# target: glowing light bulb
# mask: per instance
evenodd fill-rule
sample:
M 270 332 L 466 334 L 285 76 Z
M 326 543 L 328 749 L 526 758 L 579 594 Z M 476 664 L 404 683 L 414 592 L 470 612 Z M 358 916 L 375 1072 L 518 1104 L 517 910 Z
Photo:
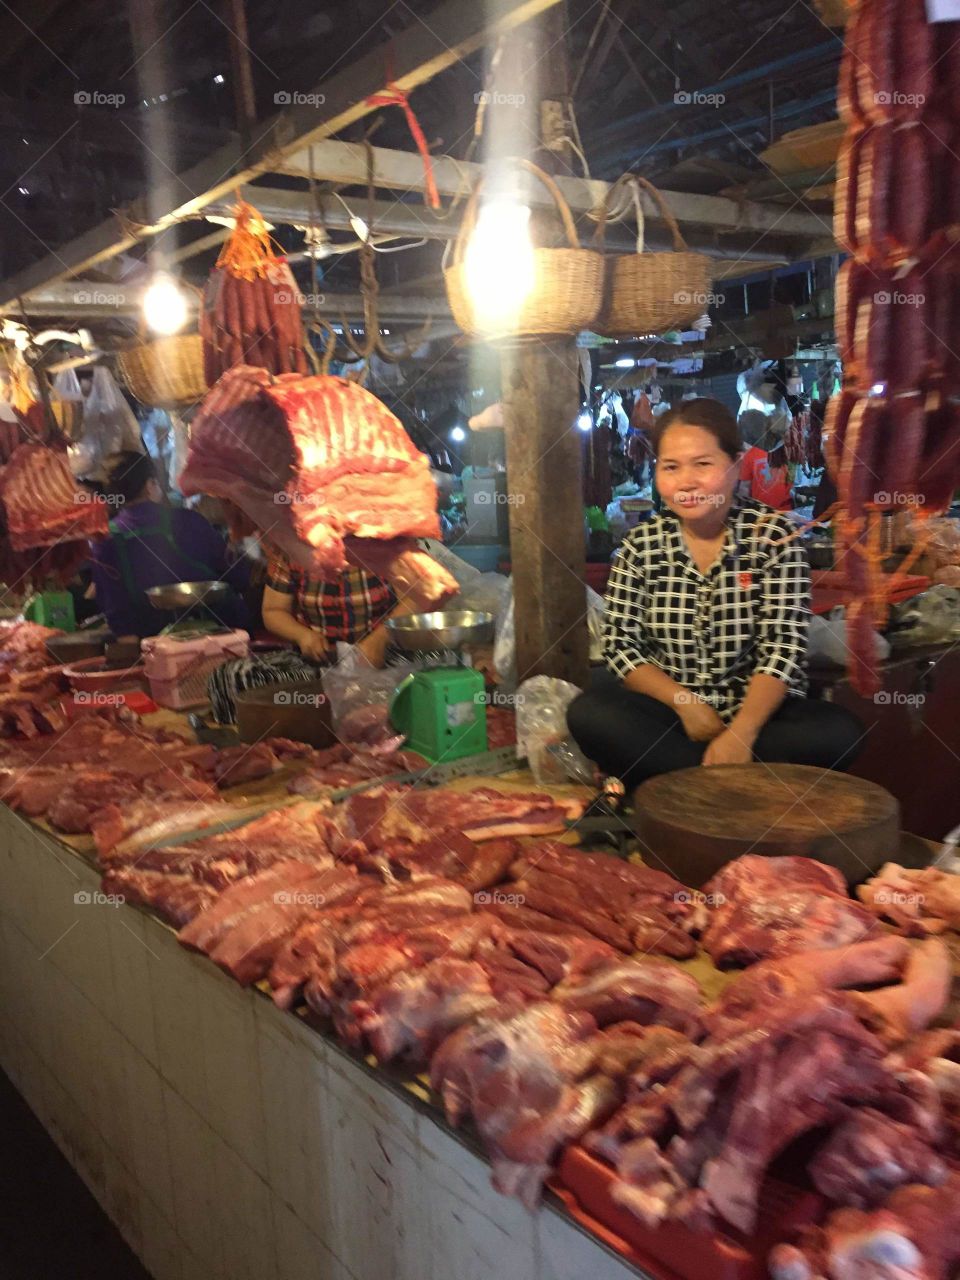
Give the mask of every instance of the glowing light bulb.
M 466 283 L 480 326 L 488 331 L 503 332 L 515 328 L 523 303 L 533 288 L 535 262 L 529 227 L 530 208 L 510 198 L 494 198 L 483 204 L 465 253 L 464 264 Z
M 465 441 L 467 437 L 465 430 L 459 426 L 454 426 L 450 432 L 450 439 L 457 443 L 461 443 Z
M 635 359 L 630 357 L 623 357 L 616 360 L 615 367 L 620 368 L 633 368 L 636 363 Z
M 578 415 L 576 425 L 582 431 L 586 432 L 592 430 L 594 424 L 592 416 L 587 410 L 584 410 Z
M 178 332 L 186 323 L 188 316 L 188 306 L 186 296 L 172 277 L 164 274 L 156 275 L 145 293 L 143 299 L 143 307 L 146 323 L 153 332 L 163 335 L 171 335 Z

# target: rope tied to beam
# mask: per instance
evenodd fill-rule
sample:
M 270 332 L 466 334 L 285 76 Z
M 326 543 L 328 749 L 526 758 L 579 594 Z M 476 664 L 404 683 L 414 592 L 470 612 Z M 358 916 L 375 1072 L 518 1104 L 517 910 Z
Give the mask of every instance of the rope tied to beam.
M 425 203 L 429 208 L 436 209 L 440 207 L 440 200 L 433 172 L 432 160 L 426 138 L 415 113 L 410 105 L 407 93 L 395 84 L 389 82 L 386 89 L 367 98 L 364 105 L 373 107 L 380 106 L 397 106 L 403 110 L 412 136 L 423 161 L 425 186 L 424 197 Z

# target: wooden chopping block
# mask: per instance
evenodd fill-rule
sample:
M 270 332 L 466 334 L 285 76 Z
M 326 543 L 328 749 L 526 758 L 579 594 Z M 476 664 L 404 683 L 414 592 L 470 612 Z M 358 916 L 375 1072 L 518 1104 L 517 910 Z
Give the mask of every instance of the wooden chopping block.
M 333 745 L 337 740 L 332 725 L 331 707 L 323 688 L 322 679 L 310 681 L 286 681 L 243 691 L 236 696 L 237 728 L 241 743 L 256 743 L 267 737 L 276 736 L 307 743 L 321 749 Z
M 858 883 L 898 853 L 900 808 L 893 795 L 874 783 L 832 771 L 800 765 L 752 763 L 745 765 L 698 767 L 660 775 L 642 784 L 635 794 L 634 826 L 647 864 L 670 871 L 684 883 L 699 888 L 725 863 L 746 853 L 770 856 L 799 855 L 814 858 L 838 868 L 850 883 Z

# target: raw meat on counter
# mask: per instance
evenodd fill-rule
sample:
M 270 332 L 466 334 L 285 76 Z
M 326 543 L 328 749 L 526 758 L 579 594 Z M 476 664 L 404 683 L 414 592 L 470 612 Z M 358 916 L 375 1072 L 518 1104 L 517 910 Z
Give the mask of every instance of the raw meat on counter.
M 627 1103 L 602 1130 L 586 1138 L 586 1147 L 616 1165 L 619 1177 L 613 1199 L 651 1227 L 668 1218 L 707 1227 L 715 1216 L 748 1233 L 754 1229 L 760 1185 L 772 1160 L 802 1135 L 837 1122 L 856 1104 L 878 1105 L 885 1097 L 899 1098 L 901 1088 L 893 1071 L 884 1062 L 884 1046 L 834 994 L 820 993 L 781 1001 L 741 1024 L 688 1049 L 687 1059 L 659 1092 L 651 1092 L 645 1079 L 631 1081 Z
M 850 898 L 842 875 L 833 868 L 807 858 L 746 855 L 728 864 L 704 886 L 704 895 L 715 903 L 703 939 L 704 948 L 720 968 L 752 964 L 765 958 L 785 956 L 794 952 L 849 946 L 879 932 L 877 919 L 864 907 Z
M 329 828 L 330 845 L 336 855 L 360 859 L 398 839 L 418 844 L 445 831 L 458 831 L 478 842 L 512 836 L 551 834 L 563 831 L 567 822 L 580 816 L 584 807 L 580 801 L 559 800 L 542 793 L 505 793 L 483 786 L 468 792 L 454 792 L 446 789 L 416 790 L 385 785 L 348 798 L 332 815 Z
M 331 747 L 312 752 L 302 773 L 291 782 L 288 789 L 295 794 L 314 795 L 326 790 L 350 787 L 374 778 L 381 778 L 420 771 L 427 767 L 427 761 L 415 752 L 400 749 L 395 735 L 387 749 L 376 746 L 340 743 Z
M 857 888 L 860 901 L 879 918 L 891 923 L 907 936 L 920 936 L 939 933 L 947 929 L 960 930 L 960 877 L 931 867 L 920 870 L 907 869 L 895 863 L 886 863 L 876 875 Z
M 798 1246 L 780 1245 L 771 1252 L 770 1273 L 774 1280 L 949 1280 L 960 1257 L 960 1173 L 954 1170 L 940 1186 L 907 1185 L 898 1189 L 878 1208 L 866 1212 L 856 1208 L 837 1210 L 822 1227 L 808 1228 Z
M 627 954 L 636 951 L 661 953 L 677 958 L 689 958 L 698 948 L 693 936 L 706 922 L 706 911 L 693 894 L 670 874 L 603 854 L 587 854 L 555 842 L 542 842 L 524 850 L 511 869 L 515 893 L 521 897 L 524 907 L 583 929 Z
M 320 576 L 341 572 L 351 562 L 389 581 L 398 596 L 420 607 L 436 606 L 459 590 L 455 579 L 412 541 L 419 537 L 439 537 L 435 489 L 426 455 L 419 453 L 400 423 L 373 394 L 338 377 L 286 375 L 274 378 L 261 369 L 240 365 L 229 370 L 209 392 L 192 426 L 189 459 L 179 481 L 184 494 L 205 493 L 228 501 L 297 563 Z
M 25 621 L 1 621 L 0 626 L 0 672 L 6 672 L 15 667 L 20 672 L 50 665 L 50 657 L 46 647 L 47 641 L 63 634 L 60 630 Z

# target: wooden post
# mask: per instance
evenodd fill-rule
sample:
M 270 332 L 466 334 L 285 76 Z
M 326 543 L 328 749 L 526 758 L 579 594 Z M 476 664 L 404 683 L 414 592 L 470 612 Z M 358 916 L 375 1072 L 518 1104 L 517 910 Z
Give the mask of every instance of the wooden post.
M 584 579 L 585 557 L 581 445 L 575 421 L 580 407 L 578 360 L 574 337 L 525 341 L 502 352 L 502 372 L 506 422 L 506 451 L 518 682 L 537 674 L 555 676 L 584 687 L 588 677 L 588 636 Z M 568 92 L 562 6 L 540 16 L 536 38 L 541 105 L 538 115 L 544 145 L 554 142 L 548 131 L 556 126 L 557 112 L 544 104 L 562 101 Z M 540 151 L 535 159 L 549 164 L 551 153 Z M 540 56 L 549 47 L 550 57 Z
M 256 104 L 250 52 L 248 27 L 244 0 L 225 0 L 225 19 L 228 30 L 232 73 L 232 83 L 238 130 L 243 146 L 249 146 L 251 129 L 256 119 Z

